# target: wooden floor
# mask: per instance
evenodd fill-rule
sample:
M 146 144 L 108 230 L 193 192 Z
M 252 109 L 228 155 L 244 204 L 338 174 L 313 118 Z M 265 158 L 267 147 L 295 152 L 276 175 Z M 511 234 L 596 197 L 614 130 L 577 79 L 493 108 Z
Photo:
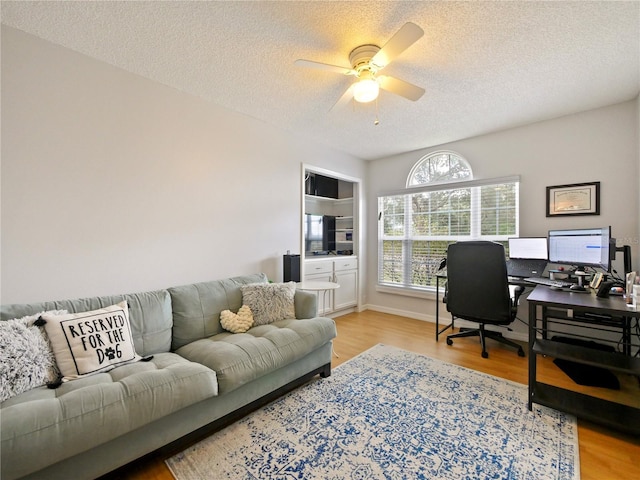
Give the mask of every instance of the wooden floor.
M 336 317 L 338 336 L 334 342 L 335 355 L 332 362 L 333 368 L 379 343 L 391 345 L 524 384 L 527 383 L 528 367 L 527 358 L 518 357 L 514 350 L 500 345 L 490 340 L 488 344 L 489 359 L 483 359 L 480 355 L 480 347 L 477 339 L 457 339 L 452 346 L 447 346 L 442 336 L 439 342 L 435 342 L 435 324 L 371 311 Z M 583 421 L 578 421 L 581 474 L 581 480 L 627 480 L 640 478 L 640 439 L 620 434 Z M 538 378 L 553 385 L 563 386 L 631 405 L 640 407 L 640 389 L 636 377 L 620 376 L 621 390 L 617 391 L 597 388 L 579 387 L 552 363 L 552 359 L 542 358 L 538 364 Z M 112 474 L 108 478 L 173 480 L 172 476 L 161 457 L 153 457 L 136 462 Z

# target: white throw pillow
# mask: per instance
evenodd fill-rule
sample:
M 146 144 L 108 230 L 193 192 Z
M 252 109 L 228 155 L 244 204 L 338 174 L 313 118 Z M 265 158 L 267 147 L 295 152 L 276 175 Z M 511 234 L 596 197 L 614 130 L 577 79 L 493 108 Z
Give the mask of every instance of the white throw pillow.
M 56 314 L 66 314 L 67 310 L 55 310 L 0 322 L 0 402 L 34 388 L 57 381 L 59 375 L 54 356 L 45 331 L 33 323 L 45 313 Z
M 257 283 L 245 285 L 241 287 L 243 298 L 243 304 L 248 305 L 253 313 L 254 321 L 254 325 L 262 325 L 285 319 L 295 318 L 295 314 L 294 299 L 296 287 L 295 281 L 285 283 Z
M 44 326 L 51 342 L 57 364 L 63 376 L 65 381 L 113 369 L 117 366 L 140 360 L 140 356 L 136 354 L 130 326 L 127 303 L 123 301 L 115 305 L 93 311 L 62 315 L 43 315 L 42 317 L 46 322 Z

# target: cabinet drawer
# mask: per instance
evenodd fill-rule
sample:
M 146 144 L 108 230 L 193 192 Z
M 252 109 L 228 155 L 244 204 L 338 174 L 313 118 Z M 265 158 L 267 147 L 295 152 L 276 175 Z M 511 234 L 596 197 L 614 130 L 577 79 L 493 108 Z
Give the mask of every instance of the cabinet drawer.
M 345 258 L 343 259 L 337 259 L 333 262 L 335 262 L 335 272 L 347 270 L 352 270 L 357 268 L 357 258 Z
M 326 261 L 319 261 L 307 262 L 305 265 L 305 275 L 310 275 L 324 273 L 333 273 L 333 260 L 328 260 Z

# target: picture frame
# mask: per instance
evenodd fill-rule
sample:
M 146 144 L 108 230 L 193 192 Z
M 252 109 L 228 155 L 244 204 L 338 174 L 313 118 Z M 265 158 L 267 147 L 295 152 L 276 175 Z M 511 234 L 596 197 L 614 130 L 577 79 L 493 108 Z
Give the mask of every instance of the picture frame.
M 546 187 L 546 217 L 563 216 L 592 215 L 600 215 L 600 182 L 585 183 L 551 186 Z

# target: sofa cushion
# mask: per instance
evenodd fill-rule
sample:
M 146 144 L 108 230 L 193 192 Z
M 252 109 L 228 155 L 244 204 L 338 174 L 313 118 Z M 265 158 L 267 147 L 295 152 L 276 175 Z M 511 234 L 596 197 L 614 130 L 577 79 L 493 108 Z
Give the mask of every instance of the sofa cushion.
M 216 371 L 220 394 L 227 393 L 254 379 L 285 366 L 303 357 L 312 351 L 330 341 L 336 336 L 335 323 L 331 318 L 317 318 L 303 320 L 289 319 L 254 327 L 245 333 L 233 334 L 225 332 L 193 342 L 180 348 L 175 352 L 188 359 L 203 364 Z
M 204 366 L 189 361 L 173 353 L 156 354 L 149 362 L 138 362 L 122 366 L 105 373 L 101 373 L 65 383 L 55 390 L 39 387 L 7 400 L 0 405 L 1 434 L 3 459 L 9 459 L 17 465 L 30 465 L 35 471 L 52 463 L 85 451 L 190 405 L 216 395 L 218 391 L 215 372 Z M 10 471 L 12 467 L 3 465 L 3 471 Z
M 267 276 L 263 273 L 236 277 L 169 288 L 173 313 L 173 333 L 172 346 L 174 350 L 192 342 L 220 333 L 224 331 L 220 323 L 220 314 L 224 310 L 238 311 L 242 305 L 242 295 L 240 286 L 253 283 L 267 283 Z
M 124 300 L 128 302 L 130 323 L 136 351 L 139 355 L 145 356 L 162 352 L 168 352 L 171 347 L 171 336 L 173 320 L 171 309 L 171 298 L 167 290 L 159 290 L 147 292 L 131 294 L 46 302 L 27 304 L 1 305 L 0 310 L 0 319 L 5 320 L 22 317 L 48 310 L 66 310 L 71 313 L 84 312 L 102 308 L 119 303 Z

